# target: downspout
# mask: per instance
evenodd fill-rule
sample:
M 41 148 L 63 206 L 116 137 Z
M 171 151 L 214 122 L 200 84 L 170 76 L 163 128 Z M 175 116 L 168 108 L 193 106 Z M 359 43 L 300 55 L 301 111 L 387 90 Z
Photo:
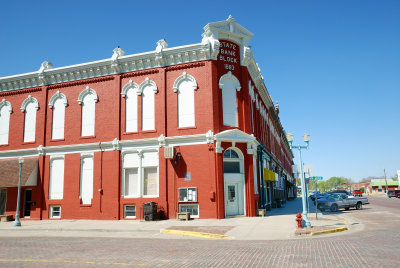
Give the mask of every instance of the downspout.
M 262 170 L 263 172 L 262 166 L 263 168 L 262 161 L 262 153 L 261 146 L 258 146 L 257 150 L 258 154 L 257 156 L 258 158 L 258 167 L 259 173 L 258 171 L 259 183 L 259 190 L 260 198 L 261 208 L 265 208 L 265 194 L 264 187 L 265 189 L 263 174 Z
M 103 193 L 102 182 L 102 174 L 103 168 L 102 170 L 103 164 L 103 150 L 101 146 L 101 142 L 99 142 L 100 154 L 100 158 L 101 156 L 100 161 L 101 161 L 100 166 L 100 186 L 99 191 L 100 199 L 100 203 L 99 210 L 101 214 L 102 212 L 102 197 Z
M 45 199 L 44 187 L 45 169 L 45 155 L 43 152 L 42 157 L 42 163 L 41 182 L 41 196 L 40 209 L 40 213 L 39 217 L 41 221 L 43 217 L 43 207 Z M 46 146 L 46 135 L 48 118 L 47 117 L 47 109 L 49 109 L 48 104 L 48 87 L 46 86 L 41 87 L 43 88 L 41 89 L 45 91 L 45 98 L 44 117 L 44 121 L 43 138 L 42 143 L 45 148 Z M 40 152 L 38 154 L 40 157 Z

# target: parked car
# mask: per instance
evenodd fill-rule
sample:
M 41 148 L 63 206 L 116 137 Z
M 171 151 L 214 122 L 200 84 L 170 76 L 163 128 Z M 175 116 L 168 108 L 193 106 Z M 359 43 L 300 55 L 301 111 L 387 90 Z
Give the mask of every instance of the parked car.
M 345 190 L 335 190 L 331 192 L 333 193 L 337 193 L 342 194 L 342 193 L 347 195 L 347 196 L 351 195 L 351 193 Z
M 356 196 L 362 197 L 363 194 L 361 190 L 353 190 L 353 195 Z
M 400 198 L 400 192 L 397 193 L 397 198 Z
M 350 198 L 345 194 L 335 193 L 330 195 L 329 194 L 326 198 L 320 199 L 319 198 L 318 203 L 317 207 L 320 211 L 324 211 L 329 209 L 332 212 L 336 212 L 338 209 L 343 208 L 348 211 L 351 207 L 353 207 L 358 210 L 361 209 L 364 204 L 369 204 L 368 198 L 364 197 L 354 197 Z
M 315 199 L 316 195 L 320 194 L 320 192 L 318 191 L 313 191 L 315 192 L 311 192 L 309 196 L 313 202 Z
M 388 190 L 387 195 L 389 198 L 393 197 L 397 197 L 398 193 L 400 193 L 400 190 Z

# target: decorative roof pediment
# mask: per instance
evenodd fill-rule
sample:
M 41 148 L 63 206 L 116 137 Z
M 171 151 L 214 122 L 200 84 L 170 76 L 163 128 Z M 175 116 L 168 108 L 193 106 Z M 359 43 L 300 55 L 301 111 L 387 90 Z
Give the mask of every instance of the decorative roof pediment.
M 234 41 L 242 45 L 243 46 L 247 46 L 250 40 L 254 34 L 252 33 L 236 22 L 236 20 L 230 15 L 227 20 L 223 21 L 208 23 L 204 28 L 205 33 L 212 33 L 215 39 L 226 39 Z
M 230 129 L 221 132 L 215 135 L 215 139 L 218 141 L 223 141 L 242 142 L 256 142 L 254 135 L 251 135 L 244 132 L 238 129 Z

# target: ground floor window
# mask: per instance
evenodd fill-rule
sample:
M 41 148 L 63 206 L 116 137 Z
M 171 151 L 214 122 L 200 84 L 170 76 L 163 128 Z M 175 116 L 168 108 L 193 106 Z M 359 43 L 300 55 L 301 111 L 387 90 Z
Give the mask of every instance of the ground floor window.
M 180 188 L 179 191 L 179 202 L 197 202 L 197 188 L 193 187 L 191 188 Z
M 51 207 L 50 205 L 50 213 L 49 217 L 52 218 L 61 218 L 61 206 L 56 205 L 52 205 Z
M 179 212 L 189 212 L 191 217 L 195 218 L 199 217 L 199 205 L 197 204 L 180 204 L 179 207 Z
M 124 208 L 124 217 L 127 218 L 136 218 L 136 206 L 134 205 L 125 205 Z
M 158 152 L 145 152 L 140 151 L 136 152 L 125 152 L 123 156 L 123 163 L 122 192 L 124 195 L 124 197 L 158 197 L 159 192 L 158 165 Z

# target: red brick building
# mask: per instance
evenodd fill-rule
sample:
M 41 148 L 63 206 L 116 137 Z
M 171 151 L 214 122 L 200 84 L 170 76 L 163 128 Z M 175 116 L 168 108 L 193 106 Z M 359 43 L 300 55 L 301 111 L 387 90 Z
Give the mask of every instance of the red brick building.
M 175 218 L 178 212 L 190 212 L 193 218 L 221 218 L 238 215 L 255 216 L 258 208 L 271 208 L 277 200 L 284 201 L 296 195 L 292 172 L 293 156 L 278 116 L 279 110 L 273 104 L 251 50 L 248 44 L 253 35 L 230 17 L 225 21 L 206 24 L 201 43 L 169 48 L 164 39 L 158 41 L 155 51 L 127 56 L 121 48 L 116 48 L 111 58 L 67 67 L 53 68 L 51 63 L 45 61 L 37 72 L 0 78 L 0 214 L 15 214 L 19 171 L 18 159 L 24 157 L 21 174 L 22 187 L 20 215 L 24 218 L 37 219 L 59 218 L 66 219 L 119 219 L 142 218 L 143 203 L 157 202 L 159 211 L 169 218 Z

